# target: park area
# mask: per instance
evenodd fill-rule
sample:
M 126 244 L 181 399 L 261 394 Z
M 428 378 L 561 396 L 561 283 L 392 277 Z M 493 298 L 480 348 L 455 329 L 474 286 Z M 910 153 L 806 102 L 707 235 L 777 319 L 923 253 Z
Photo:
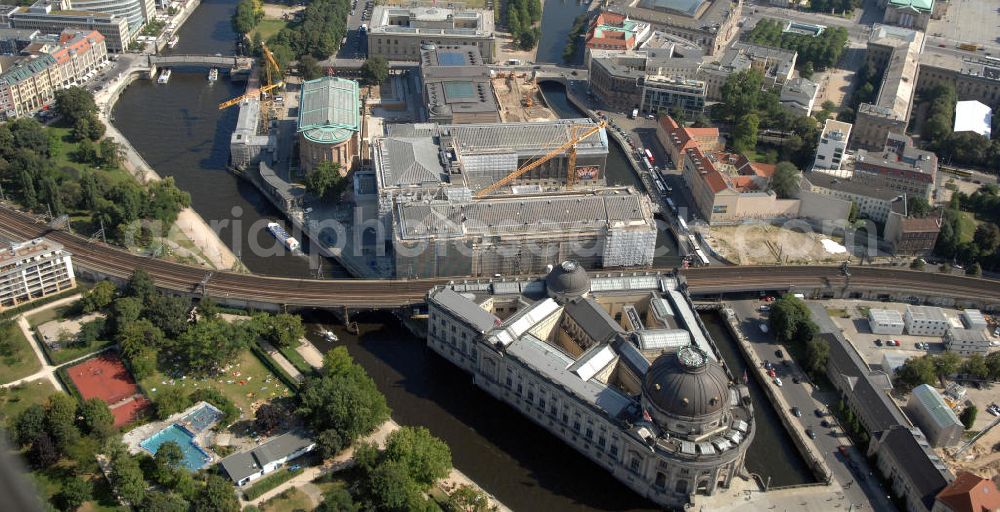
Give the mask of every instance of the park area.
M 12 382 L 35 373 L 40 369 L 41 365 L 31 348 L 28 341 L 25 337 L 15 321 L 2 321 L 0 325 L 0 384 Z
M 27 383 L 0 389 L 0 425 L 6 425 L 8 420 L 31 406 L 44 404 L 48 397 L 58 392 L 49 379 L 39 379 Z
M 224 368 L 223 372 L 215 376 L 197 378 L 190 376 L 171 377 L 159 371 L 141 380 L 142 388 L 148 392 L 152 400 L 156 401 L 157 396 L 170 389 L 177 389 L 187 394 L 205 388 L 215 388 L 232 401 L 241 411 L 244 417 L 252 416 L 252 412 L 261 404 L 274 398 L 291 396 L 288 387 L 265 367 L 259 359 L 249 350 L 243 350 L 233 364 Z
M 713 227 L 705 240 L 712 249 L 724 258 L 738 265 L 756 265 L 845 261 L 849 256 L 844 246 L 824 235 L 779 227 L 766 224 L 745 224 L 738 226 Z
M 148 399 L 141 395 L 135 381 L 117 354 L 113 352 L 108 352 L 68 368 L 66 372 L 83 399 L 98 398 L 107 403 L 115 419 L 114 426 L 120 427 L 138 418 L 149 403 Z

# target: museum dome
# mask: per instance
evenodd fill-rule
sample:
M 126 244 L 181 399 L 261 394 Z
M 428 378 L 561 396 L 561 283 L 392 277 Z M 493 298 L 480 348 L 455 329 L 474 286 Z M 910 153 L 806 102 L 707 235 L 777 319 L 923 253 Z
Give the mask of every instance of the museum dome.
M 675 418 L 699 418 L 719 413 L 729 403 L 729 378 L 722 366 L 709 358 L 705 352 L 693 346 L 685 346 L 674 352 L 666 353 L 658 357 L 651 365 L 645 375 L 642 388 L 643 395 L 654 411 Z
M 545 282 L 548 295 L 554 299 L 563 300 L 570 300 L 581 297 L 590 291 L 590 279 L 583 267 L 573 260 L 567 260 L 556 266 L 545 276 Z

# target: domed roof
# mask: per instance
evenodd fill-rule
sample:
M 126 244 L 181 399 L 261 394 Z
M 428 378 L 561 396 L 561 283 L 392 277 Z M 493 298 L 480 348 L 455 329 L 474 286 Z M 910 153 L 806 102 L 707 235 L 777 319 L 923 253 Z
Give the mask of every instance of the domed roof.
M 654 407 L 664 414 L 680 417 L 701 417 L 719 412 L 729 401 L 729 378 L 721 365 L 709 359 L 703 351 L 693 346 L 686 346 L 673 353 L 667 353 L 657 358 L 648 369 L 643 382 L 643 395 Z
M 576 261 L 568 260 L 556 266 L 549 272 L 545 279 L 548 295 L 555 298 L 570 299 L 582 296 L 590 291 L 590 280 L 585 270 Z

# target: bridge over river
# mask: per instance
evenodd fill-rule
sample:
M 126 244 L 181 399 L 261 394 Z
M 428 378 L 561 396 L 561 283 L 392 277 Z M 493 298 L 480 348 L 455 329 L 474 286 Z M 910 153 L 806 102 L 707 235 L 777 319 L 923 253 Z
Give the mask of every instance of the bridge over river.
M 249 70 L 253 64 L 254 60 L 252 57 L 215 55 L 204 55 L 190 54 L 188 55 L 149 55 L 147 58 L 147 63 L 150 68 L 177 66 L 208 67 L 227 68 L 241 70 Z

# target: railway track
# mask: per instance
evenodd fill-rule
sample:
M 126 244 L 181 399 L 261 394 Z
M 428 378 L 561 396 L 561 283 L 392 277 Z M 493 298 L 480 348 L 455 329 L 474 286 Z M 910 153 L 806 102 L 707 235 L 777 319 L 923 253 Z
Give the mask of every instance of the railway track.
M 160 287 L 182 293 L 203 292 L 214 297 L 296 306 L 371 308 L 404 306 L 423 302 L 425 294 L 431 287 L 457 279 L 375 280 L 349 279 L 327 280 L 297 279 L 221 272 L 145 257 L 65 232 L 51 229 L 43 222 L 30 215 L 0 207 L 0 235 L 23 240 L 44 236 L 64 245 L 73 255 L 76 266 L 110 276 L 124 279 L 140 268 L 148 272 Z M 852 267 L 850 279 L 843 275 L 837 266 L 767 266 L 763 267 L 707 267 L 687 269 L 682 272 L 693 292 L 719 292 L 739 290 L 790 288 L 812 289 L 816 288 L 899 291 L 945 296 L 961 299 L 978 299 L 1000 304 L 1000 282 L 960 276 L 932 274 L 886 267 Z

